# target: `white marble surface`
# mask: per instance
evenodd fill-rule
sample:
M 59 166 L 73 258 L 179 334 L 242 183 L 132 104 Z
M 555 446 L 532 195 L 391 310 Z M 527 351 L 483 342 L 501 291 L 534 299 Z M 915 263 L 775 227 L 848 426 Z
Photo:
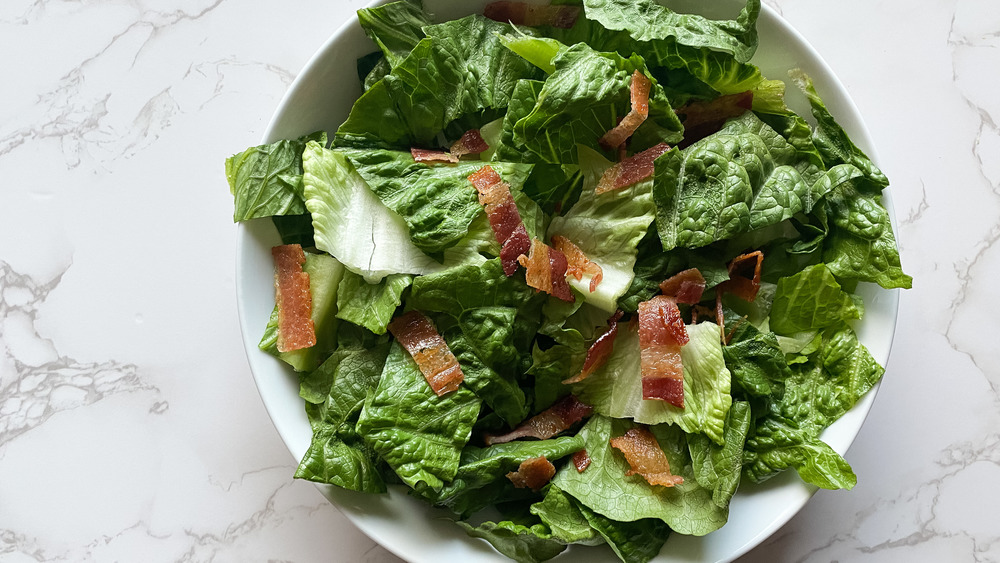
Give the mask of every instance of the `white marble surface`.
M 268 420 L 249 373 L 237 326 L 234 290 L 234 228 L 222 163 L 226 156 L 258 141 L 279 98 L 308 57 L 363 2 L 338 0 L 3 0 L 0 4 L 0 561 L 399 561 L 360 533 L 308 483 L 291 480 L 294 462 Z M 996 346 L 1000 232 L 1000 11 L 988 0 L 881 1 L 770 0 L 771 4 L 807 37 L 841 77 L 865 117 L 893 185 L 904 268 L 915 277 L 914 289 L 902 294 L 898 331 L 884 384 L 858 440 L 846 456 L 860 477 L 851 492 L 821 492 L 775 536 L 745 557 L 743 561 L 999 561 L 1000 544 L 1000 346 Z

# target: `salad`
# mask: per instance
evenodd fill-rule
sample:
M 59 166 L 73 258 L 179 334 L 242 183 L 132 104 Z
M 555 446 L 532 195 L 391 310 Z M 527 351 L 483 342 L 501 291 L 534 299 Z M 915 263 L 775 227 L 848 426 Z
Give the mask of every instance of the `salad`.
M 450 515 L 469 533 L 518 561 L 545 561 L 573 544 L 607 545 L 626 563 L 656 557 L 670 533 L 702 536 L 722 527 L 740 483 L 760 483 L 787 469 L 818 488 L 851 489 L 857 480 L 848 463 L 819 437 L 877 383 L 883 371 L 852 329 L 866 307 L 855 291 L 859 284 L 909 288 L 881 193 L 889 181 L 835 121 L 807 76 L 791 68 L 789 96 L 805 95 L 812 115 L 799 116 L 785 105 L 785 81 L 765 78 L 753 64 L 760 0 L 749 0 L 733 21 L 674 12 L 650 0 L 590 0 L 541 6 L 505 1 L 489 3 L 483 13 L 437 24 L 417 0 L 404 0 L 358 11 L 359 22 L 374 43 L 373 52 L 357 61 L 363 92 L 339 129 L 249 148 L 225 161 L 237 221 L 272 220 L 283 242 L 274 248 L 276 304 L 258 345 L 295 371 L 314 437 L 294 476 L 376 495 L 398 486 Z

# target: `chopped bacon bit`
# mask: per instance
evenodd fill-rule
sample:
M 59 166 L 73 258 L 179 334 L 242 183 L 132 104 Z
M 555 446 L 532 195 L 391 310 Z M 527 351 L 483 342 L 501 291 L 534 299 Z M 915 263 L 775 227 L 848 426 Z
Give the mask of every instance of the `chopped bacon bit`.
M 719 130 L 727 119 L 740 116 L 746 111 L 752 109 L 753 95 L 751 91 L 723 96 L 710 101 L 693 102 L 676 110 L 676 114 L 685 116 L 683 123 L 685 129 L 683 141 L 678 145 L 683 148 Z
M 305 262 L 305 255 L 299 243 L 272 247 L 272 255 L 275 262 L 275 284 L 278 321 L 277 348 L 280 353 L 310 347 L 316 344 L 315 328 L 312 318 L 312 301 L 309 274 L 303 271 L 302 266 Z
M 522 2 L 504 0 L 492 2 L 485 7 L 484 17 L 504 23 L 509 22 L 517 25 L 532 26 L 548 25 L 553 27 L 567 29 L 573 27 L 580 13 L 580 7 L 561 5 L 557 6 L 535 5 Z
M 568 266 L 567 273 L 579 281 L 584 274 L 591 274 L 591 278 L 589 290 L 593 293 L 603 278 L 603 271 L 599 264 L 592 261 L 583 253 L 581 249 L 566 238 L 559 235 L 554 235 L 551 239 L 554 248 L 566 255 Z
M 679 303 L 689 304 L 693 305 L 698 303 L 701 299 L 706 286 L 706 281 L 700 272 L 697 268 L 692 268 L 678 273 L 662 282 L 659 286 L 663 295 L 671 296 Z
M 489 149 L 489 146 L 482 137 L 479 129 L 471 129 L 463 134 L 461 138 L 450 146 L 450 153 L 457 159 L 467 154 L 479 154 Z
M 495 237 L 501 246 L 500 258 L 505 275 L 509 277 L 516 271 L 519 257 L 529 252 L 531 243 L 518 209 L 511 193 L 510 188 L 493 168 L 487 165 L 468 177 L 479 193 L 479 201 L 483 205 Z
M 388 329 L 413 358 L 435 394 L 439 397 L 456 390 L 464 379 L 464 374 L 454 355 L 429 318 L 422 313 L 414 310 L 395 318 L 388 324 Z
M 578 472 L 581 473 L 590 466 L 591 460 L 585 448 L 575 452 L 572 456 L 572 462 Z
M 648 117 L 649 107 L 649 95 L 652 83 L 639 69 L 633 72 L 630 88 L 631 108 L 628 114 L 613 128 L 604 134 L 599 140 L 599 144 L 606 150 L 612 150 L 623 144 Z
M 526 284 L 538 291 L 544 291 L 564 301 L 571 302 L 575 299 L 566 280 L 568 263 L 565 255 L 561 252 L 535 239 L 531 241 L 529 256 L 521 255 L 517 260 L 525 269 Z
M 581 402 L 573 395 L 569 395 L 557 401 L 554 405 L 522 423 L 509 433 L 501 435 L 484 435 L 485 444 L 490 445 L 509 442 L 518 439 L 528 437 L 544 440 L 552 437 L 568 429 L 581 420 L 591 415 L 593 411 L 593 407 Z
M 429 150 L 417 148 L 411 148 L 410 151 L 415 162 L 430 162 L 453 163 L 457 163 L 459 158 L 447 152 L 441 151 Z
M 555 467 L 544 455 L 539 457 L 531 458 L 523 461 L 516 472 L 510 472 L 505 476 L 518 488 L 529 488 L 536 492 L 546 485 L 552 478 L 555 474 Z
M 684 408 L 683 369 L 680 350 L 689 340 L 685 326 L 676 303 L 671 297 L 660 295 L 639 304 L 638 309 L 640 348 L 640 360 L 643 394 L 643 399 L 663 400 L 679 408 Z
M 645 478 L 649 484 L 670 487 L 683 483 L 685 478 L 671 474 L 669 463 L 663 451 L 652 432 L 643 427 L 638 427 L 628 430 L 622 437 L 610 439 L 610 445 L 623 453 L 631 468 L 626 472 L 626 476 L 638 474 Z
M 617 329 L 618 321 L 622 318 L 623 314 L 619 309 L 608 321 L 609 328 L 599 337 L 594 342 L 588 350 L 585 361 L 580 373 L 563 381 L 564 384 L 570 384 L 580 382 L 588 377 L 605 363 L 613 351 L 614 343 L 617 333 Z
M 604 172 L 594 192 L 599 194 L 633 185 L 653 175 L 655 159 L 670 149 L 669 145 L 661 143 L 613 165 Z
M 763 254 L 760 250 L 738 256 L 729 263 L 728 270 L 730 279 L 725 284 L 724 291 L 735 295 L 748 302 L 754 301 L 760 288 Z

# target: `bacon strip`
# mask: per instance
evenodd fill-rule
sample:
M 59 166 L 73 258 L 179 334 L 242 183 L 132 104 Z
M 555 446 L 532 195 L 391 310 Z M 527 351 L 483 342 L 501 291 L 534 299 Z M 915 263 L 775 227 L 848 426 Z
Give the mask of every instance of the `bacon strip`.
M 654 435 L 646 427 L 638 427 L 628 430 L 622 437 L 610 439 L 610 445 L 623 453 L 631 468 L 626 472 L 626 476 L 638 474 L 645 478 L 649 484 L 671 487 L 684 482 L 684 478 L 671 473 L 669 463 Z
M 599 264 L 592 261 L 583 253 L 581 249 L 566 238 L 559 235 L 555 235 L 550 238 L 554 248 L 566 255 L 568 265 L 567 273 L 575 277 L 575 279 L 580 280 L 584 274 L 591 274 L 591 278 L 589 290 L 593 293 L 603 278 L 603 271 Z
M 441 151 L 429 150 L 417 148 L 411 148 L 410 151 L 415 162 L 429 162 L 452 163 L 456 163 L 459 161 L 458 157 L 447 152 Z
M 640 362 L 642 381 L 643 398 L 661 400 L 680 408 L 684 408 L 683 369 L 680 350 L 689 340 L 685 326 L 676 303 L 673 298 L 661 295 L 639 304 L 638 309 L 640 348 Z
M 518 257 L 518 262 L 526 268 L 525 277 L 527 285 L 555 296 L 564 301 L 573 302 L 574 298 L 566 279 L 568 264 L 566 256 L 561 252 L 535 239 L 530 244 L 530 254 L 526 256 L 522 255 Z
M 735 295 L 748 302 L 754 301 L 760 288 L 763 256 L 762 252 L 758 250 L 753 252 L 737 256 L 728 264 L 729 281 L 725 282 L 724 292 Z
M 706 286 L 706 281 L 698 269 L 692 268 L 678 273 L 662 282 L 659 286 L 663 295 L 671 296 L 679 303 L 689 304 L 694 305 L 701 301 L 702 296 Z
M 501 435 L 484 435 L 485 444 L 490 445 L 509 442 L 517 439 L 529 437 L 544 440 L 552 437 L 568 429 L 581 420 L 591 415 L 593 411 L 593 407 L 581 402 L 573 395 L 569 395 L 557 401 L 554 405 L 522 423 L 509 433 Z
M 305 255 L 300 244 L 291 244 L 271 248 L 275 266 L 275 293 L 278 315 L 277 349 L 280 353 L 310 347 L 316 344 L 315 328 L 311 317 L 312 303 L 309 274 L 303 271 L 302 266 L 305 262 Z
M 585 448 L 575 452 L 572 456 L 572 462 L 578 472 L 581 473 L 589 467 L 591 460 Z
M 622 145 L 648 117 L 649 107 L 649 95 L 652 83 L 639 69 L 633 72 L 630 88 L 631 109 L 627 115 L 614 127 L 603 135 L 599 140 L 599 144 L 606 150 L 612 150 Z
M 529 488 L 536 492 L 548 483 L 555 474 L 555 466 L 544 456 L 534 457 L 523 461 L 516 472 L 510 472 L 505 476 L 518 488 Z
M 531 242 L 509 187 L 492 167 L 487 165 L 468 177 L 479 193 L 479 201 L 483 205 L 495 237 L 501 246 L 500 258 L 505 275 L 509 277 L 516 271 L 519 257 L 528 253 L 531 248 Z
M 489 149 L 489 146 L 482 137 L 479 129 L 472 129 L 465 132 L 459 140 L 452 144 L 449 152 L 457 159 L 467 154 L 479 154 Z
M 388 329 L 413 358 L 435 394 L 439 397 L 456 390 L 464 379 L 464 374 L 454 355 L 429 318 L 422 313 L 414 310 L 393 319 L 388 325 Z
M 604 172 L 595 189 L 595 193 L 599 194 L 633 185 L 653 175 L 655 159 L 670 149 L 669 145 L 661 143 L 625 159 L 613 165 Z
M 727 119 L 739 116 L 752 108 L 753 96 L 751 91 L 744 92 L 720 97 L 710 101 L 693 102 L 676 110 L 676 114 L 685 116 L 683 123 L 685 129 L 684 138 L 679 145 L 683 148 L 719 130 Z
M 599 337 L 594 342 L 590 347 L 586 355 L 585 361 L 580 373 L 563 381 L 564 384 L 570 384 L 580 382 L 588 377 L 605 363 L 613 351 L 614 343 L 618 330 L 617 325 L 623 314 L 619 309 L 608 321 L 609 328 Z
M 547 25 L 558 28 L 570 29 L 575 24 L 580 12 L 580 7 L 562 5 L 558 6 L 528 4 L 524 2 L 508 1 L 496 1 L 489 4 L 485 7 L 484 14 L 487 18 L 504 23 L 509 22 L 517 25 L 534 26 Z

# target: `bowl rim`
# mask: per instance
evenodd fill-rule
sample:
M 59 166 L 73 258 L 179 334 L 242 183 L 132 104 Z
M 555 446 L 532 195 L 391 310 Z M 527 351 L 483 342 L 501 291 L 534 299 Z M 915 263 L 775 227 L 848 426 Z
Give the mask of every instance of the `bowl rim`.
M 877 165 L 880 160 L 869 130 L 853 99 L 828 63 L 809 41 L 780 14 L 768 5 L 761 4 L 761 18 L 768 18 L 785 33 L 794 38 L 817 64 L 824 75 L 823 85 L 826 99 L 838 99 L 854 121 L 850 136 Z M 292 109 L 295 99 L 305 90 L 312 75 L 320 70 L 348 34 L 356 32 L 359 25 L 356 17 L 349 17 L 320 47 L 308 60 L 294 79 L 279 102 L 261 138 L 262 145 L 280 140 L 277 133 L 285 117 Z M 236 281 L 236 295 L 240 329 L 245 351 L 255 385 L 271 421 L 293 459 L 298 462 L 297 454 L 292 448 L 292 439 L 287 428 L 278 422 L 277 407 L 265 391 L 260 374 L 265 368 L 256 361 L 263 353 L 257 347 L 259 327 L 250 325 L 251 320 L 244 307 L 246 295 L 244 285 Z M 799 503 L 790 505 L 754 536 L 722 561 L 728 562 L 740 557 L 759 545 L 790 521 L 805 505 L 818 489 L 807 485 L 808 495 Z M 368 537 L 395 555 L 405 560 L 412 556 L 397 546 L 379 530 L 344 510 L 326 491 L 332 486 L 314 483 L 337 510 L 343 514 Z M 884 379 L 884 375 L 876 384 L 849 412 L 860 414 L 853 429 L 843 436 L 846 440 L 846 447 L 834 449 L 843 456 L 854 442 L 869 413 Z M 888 299 L 890 328 L 884 353 L 875 358 L 887 369 L 898 321 L 899 303 L 899 289 L 879 290 Z M 236 253 L 236 277 L 240 279 L 242 258 L 252 237 L 246 225 L 240 222 L 237 226 Z M 883 192 L 883 205 L 887 210 L 894 229 L 899 228 L 890 189 Z M 368 8 L 388 3 L 392 0 L 369 0 L 362 8 Z

